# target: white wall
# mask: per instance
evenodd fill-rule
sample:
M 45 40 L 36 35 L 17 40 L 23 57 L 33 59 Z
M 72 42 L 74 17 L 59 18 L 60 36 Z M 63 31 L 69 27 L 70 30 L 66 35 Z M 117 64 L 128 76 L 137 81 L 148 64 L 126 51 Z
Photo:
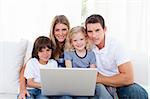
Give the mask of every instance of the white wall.
M 0 3 L 0 27 L 1 25 L 0 32 L 0 40 L 14 40 L 22 38 L 32 39 L 39 35 L 48 35 L 50 28 L 51 21 L 54 16 L 57 15 L 63 14 L 67 16 L 70 21 L 71 25 L 71 26 L 78 25 L 80 24 L 81 14 L 81 1 L 79 0 L 74 1 L 70 0 L 1 0 Z

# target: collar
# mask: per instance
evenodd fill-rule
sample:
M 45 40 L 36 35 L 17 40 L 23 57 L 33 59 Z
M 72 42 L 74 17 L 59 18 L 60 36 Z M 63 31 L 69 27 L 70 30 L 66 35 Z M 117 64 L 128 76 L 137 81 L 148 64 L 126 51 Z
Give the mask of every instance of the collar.
M 96 53 L 101 54 L 106 53 L 110 42 L 109 43 L 110 40 L 108 36 L 108 35 L 105 34 L 105 46 L 101 49 L 100 49 L 95 45 L 94 44 L 93 51 Z

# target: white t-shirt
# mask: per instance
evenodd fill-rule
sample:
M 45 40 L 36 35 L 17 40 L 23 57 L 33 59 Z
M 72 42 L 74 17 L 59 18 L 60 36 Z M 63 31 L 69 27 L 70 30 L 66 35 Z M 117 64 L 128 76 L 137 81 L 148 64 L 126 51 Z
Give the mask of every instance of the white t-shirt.
M 58 66 L 57 62 L 53 59 L 50 59 L 47 64 L 44 65 L 39 63 L 39 62 L 36 58 L 32 58 L 27 62 L 24 74 L 24 76 L 26 79 L 33 78 L 34 78 L 35 83 L 36 82 L 40 82 L 39 83 L 41 82 L 40 75 L 40 68 L 57 68 Z
M 122 64 L 130 61 L 130 60 L 127 53 L 119 43 L 120 42 L 118 42 L 115 40 L 111 38 L 106 35 L 105 38 L 105 47 L 99 50 L 99 48 L 95 46 L 94 46 L 93 50 L 96 56 L 96 63 L 98 71 L 102 74 L 106 76 L 112 76 L 119 73 L 118 68 L 118 66 Z

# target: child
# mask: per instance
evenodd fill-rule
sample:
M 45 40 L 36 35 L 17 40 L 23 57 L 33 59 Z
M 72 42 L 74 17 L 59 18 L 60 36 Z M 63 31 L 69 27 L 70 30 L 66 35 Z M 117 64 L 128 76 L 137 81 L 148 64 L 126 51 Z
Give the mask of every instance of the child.
M 26 98 L 28 99 L 32 98 L 33 99 L 35 98 L 36 99 L 48 99 L 48 97 L 41 95 L 41 86 L 40 81 L 41 83 L 40 76 L 40 68 L 57 68 L 58 66 L 57 67 L 57 62 L 55 60 L 51 59 L 49 58 L 51 58 L 52 50 L 51 41 L 48 37 L 42 36 L 41 36 L 37 38 L 34 43 L 32 53 L 32 58 L 27 62 L 24 74 L 24 76 L 27 80 L 27 84 L 28 88 L 27 89 L 30 95 L 31 96 Z
M 91 45 L 89 41 L 85 30 L 84 27 L 80 26 L 79 26 L 72 28 L 70 31 L 70 32 L 67 37 L 65 47 L 64 60 L 65 58 L 65 64 L 67 68 L 94 68 L 96 67 L 95 63 L 96 65 L 96 60 L 94 52 L 92 52 L 91 48 L 90 50 L 90 45 Z

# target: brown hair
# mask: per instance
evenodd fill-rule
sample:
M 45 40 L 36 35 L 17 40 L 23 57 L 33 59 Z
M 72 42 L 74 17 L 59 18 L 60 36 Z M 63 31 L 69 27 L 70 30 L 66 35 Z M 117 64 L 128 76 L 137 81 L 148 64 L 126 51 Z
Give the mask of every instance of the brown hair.
M 103 17 L 101 15 L 97 14 L 94 14 L 88 17 L 87 18 L 85 22 L 85 26 L 87 30 L 87 24 L 94 23 L 100 23 L 103 29 L 105 28 L 105 21 Z
M 36 58 L 39 59 L 38 52 L 42 50 L 44 48 L 49 47 L 47 48 L 52 49 L 52 45 L 50 44 L 52 44 L 51 40 L 47 37 L 43 36 L 39 36 L 35 41 L 33 47 L 32 54 L 32 58 Z

